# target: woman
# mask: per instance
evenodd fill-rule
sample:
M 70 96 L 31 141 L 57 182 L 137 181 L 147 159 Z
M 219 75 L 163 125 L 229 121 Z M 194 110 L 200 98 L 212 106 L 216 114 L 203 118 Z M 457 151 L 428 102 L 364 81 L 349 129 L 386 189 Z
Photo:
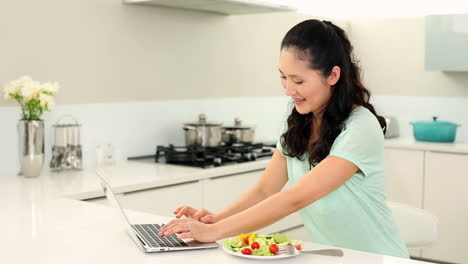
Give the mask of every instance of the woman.
M 343 30 L 329 21 L 305 20 L 289 30 L 282 41 L 279 65 L 281 82 L 286 94 L 293 99 L 295 106 L 289 117 L 271 160 L 259 181 L 233 204 L 216 214 L 182 205 L 175 211 L 176 217 L 187 216 L 182 219 L 174 219 L 163 228 L 160 235 L 170 235 L 177 232 L 179 238 L 193 238 L 199 241 L 206 242 L 253 231 L 267 226 L 296 211 L 300 211 L 305 226 L 313 242 L 382 254 L 408 258 L 408 253 L 391 212 L 386 203 L 384 191 L 384 170 L 383 139 L 385 120 L 378 116 L 369 101 L 370 94 L 360 80 L 359 69 L 352 57 L 352 46 Z M 289 179 L 292 188 L 280 191 Z

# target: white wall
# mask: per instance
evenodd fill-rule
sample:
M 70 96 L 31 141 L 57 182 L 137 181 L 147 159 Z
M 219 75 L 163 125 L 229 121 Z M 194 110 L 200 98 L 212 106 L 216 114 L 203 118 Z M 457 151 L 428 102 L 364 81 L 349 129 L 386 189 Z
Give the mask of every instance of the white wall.
M 146 101 L 174 99 L 213 98 L 263 96 L 282 96 L 277 69 L 280 41 L 289 28 L 310 16 L 293 13 L 283 13 L 231 16 L 175 9 L 128 5 L 124 5 L 121 0 L 80 0 L 76 1 L 50 0 L 33 1 L 27 0 L 0 1 L 0 34 L 1 42 L 0 85 L 27 73 L 39 81 L 59 81 L 63 88 L 57 96 L 57 102 L 62 104 L 79 103 Z M 0 99 L 0 106 L 13 104 Z
M 376 20 L 350 20 L 350 38 L 354 45 L 357 56 L 360 60 L 366 86 L 376 95 L 415 96 L 468 97 L 468 72 L 425 71 L 424 66 L 424 17 L 411 18 Z

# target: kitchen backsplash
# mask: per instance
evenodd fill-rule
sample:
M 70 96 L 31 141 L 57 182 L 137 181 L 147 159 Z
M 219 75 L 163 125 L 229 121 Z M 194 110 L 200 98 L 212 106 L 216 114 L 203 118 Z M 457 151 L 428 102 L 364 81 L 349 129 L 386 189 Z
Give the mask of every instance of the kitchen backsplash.
M 256 125 L 255 141 L 275 141 L 280 131 L 281 124 L 286 115 L 289 101 L 287 97 L 253 97 L 251 98 L 240 98 L 185 100 L 142 102 L 59 105 L 51 112 L 44 114 L 46 133 L 46 144 L 45 151 L 47 168 L 50 160 L 53 135 L 52 125 L 63 115 L 70 114 L 77 118 L 82 125 L 81 132 L 81 139 L 83 150 L 83 163 L 85 168 L 96 163 L 96 145 L 111 143 L 120 158 L 132 156 L 155 154 L 157 144 L 164 145 L 170 144 L 179 145 L 184 145 L 184 132 L 182 128 L 183 124 L 197 122 L 199 113 L 204 113 L 209 121 L 222 122 L 226 125 L 234 125 L 234 117 L 239 117 L 245 125 Z M 0 172 L 16 173 L 19 167 L 17 145 L 17 136 L 16 125 L 20 115 L 20 107 L 0 107 L 0 115 L 2 136 L 0 140 Z
M 456 141 L 468 142 L 468 98 L 464 97 L 432 97 L 410 96 L 375 96 L 372 100 L 379 114 L 393 116 L 397 118 L 400 128 L 400 137 L 413 138 L 413 133 L 412 127 L 409 123 L 413 121 L 424 120 L 432 120 L 432 116 L 437 116 L 439 121 L 450 121 L 461 125 L 457 130 L 457 134 Z
M 120 155 L 120 158 L 154 153 L 157 144 L 184 144 L 184 132 L 181 124 L 196 121 L 199 113 L 205 113 L 210 121 L 222 122 L 226 125 L 232 125 L 235 117 L 241 118 L 246 125 L 256 125 L 256 141 L 276 141 L 281 128 L 281 123 L 285 120 L 288 110 L 289 97 L 252 97 L 250 98 L 240 98 L 185 100 L 117 103 L 84 104 L 59 105 L 51 112 L 44 115 L 46 127 L 46 158 L 47 170 L 50 159 L 53 134 L 52 125 L 63 115 L 70 114 L 77 118 L 82 125 L 82 138 L 84 165 L 86 167 L 94 164 L 96 160 L 95 149 L 97 145 L 111 143 Z M 399 120 L 401 137 L 412 137 L 412 129 L 408 122 L 416 120 L 430 120 L 432 116 L 438 116 L 440 120 L 450 121 L 462 124 L 457 133 L 457 141 L 463 141 L 468 142 L 468 129 L 464 126 L 468 124 L 468 98 L 418 97 L 392 96 L 374 96 L 373 101 L 380 115 L 393 115 Z M 0 107 L 0 115 L 2 136 L 0 140 L 0 158 L 1 162 L 0 171 L 4 176 L 18 171 L 18 161 L 16 124 L 20 114 L 20 107 Z

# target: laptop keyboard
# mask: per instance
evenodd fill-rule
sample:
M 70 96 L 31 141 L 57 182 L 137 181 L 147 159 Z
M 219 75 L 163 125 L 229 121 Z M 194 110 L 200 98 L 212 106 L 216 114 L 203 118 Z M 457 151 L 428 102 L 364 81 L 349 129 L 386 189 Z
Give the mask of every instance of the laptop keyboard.
M 138 233 L 144 238 L 145 242 L 149 244 L 152 247 L 189 247 L 183 240 L 177 238 L 175 234 L 170 236 L 166 236 L 162 237 L 158 236 L 159 231 L 162 226 L 155 224 L 135 224 L 131 226 L 136 230 L 137 234 Z

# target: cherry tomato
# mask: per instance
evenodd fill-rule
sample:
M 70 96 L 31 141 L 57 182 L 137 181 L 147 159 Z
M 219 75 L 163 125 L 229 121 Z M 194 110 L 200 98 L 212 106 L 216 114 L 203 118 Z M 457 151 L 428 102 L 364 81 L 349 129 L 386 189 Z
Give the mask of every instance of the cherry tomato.
M 251 245 L 252 250 L 253 249 L 257 249 L 260 248 L 260 244 L 257 242 L 253 242 Z
M 298 251 L 302 250 L 302 248 L 300 244 L 295 246 L 297 250 L 300 250 Z
M 245 236 L 243 239 L 244 244 L 249 245 L 249 236 Z
M 275 244 L 271 244 L 273 245 L 270 245 L 269 249 L 271 253 L 275 254 L 276 253 L 279 251 L 279 247 Z
M 252 250 L 249 248 L 244 248 L 244 250 L 243 248 L 241 252 L 243 253 L 241 254 L 250 255 L 252 254 Z

